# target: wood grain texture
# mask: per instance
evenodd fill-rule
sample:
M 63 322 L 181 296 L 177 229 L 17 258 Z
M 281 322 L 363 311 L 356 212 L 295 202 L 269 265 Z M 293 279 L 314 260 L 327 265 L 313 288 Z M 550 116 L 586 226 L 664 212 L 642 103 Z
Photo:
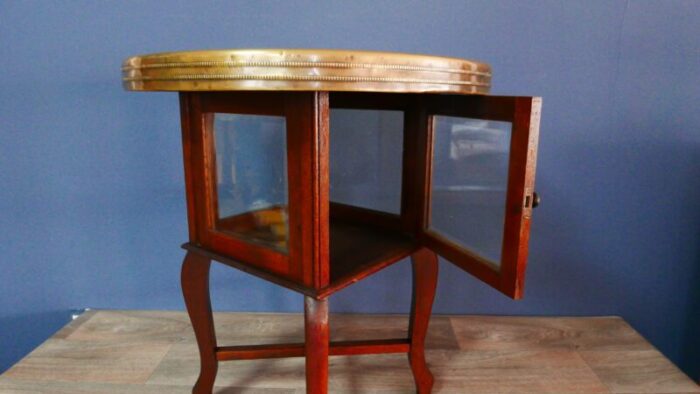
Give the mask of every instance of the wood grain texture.
M 404 231 L 416 238 L 427 225 L 429 217 L 430 181 L 433 139 L 431 126 L 424 105 L 424 99 L 420 97 L 414 97 L 410 102 L 409 106 L 404 113 L 403 150 L 402 168 L 401 217 L 402 224 Z
M 329 277 L 329 129 L 328 92 L 285 92 L 285 112 L 287 124 L 287 154 L 289 213 L 289 235 L 290 245 L 289 256 L 293 278 L 302 285 L 317 290 L 328 285 Z
M 305 362 L 306 388 L 307 394 L 328 394 L 328 389 L 329 345 L 330 340 L 329 325 L 329 312 L 328 299 L 317 300 L 307 296 L 304 300 L 305 328 Z
M 403 315 L 372 315 L 336 314 L 331 314 L 331 340 L 358 340 L 408 337 L 409 316 Z M 431 316 L 430 323 L 425 342 L 428 349 L 456 350 L 458 346 L 449 318 L 442 316 Z
M 341 221 L 335 221 L 330 224 L 332 234 L 330 252 L 331 268 L 330 275 L 332 288 L 337 291 L 340 285 L 350 281 L 355 282 L 377 271 L 373 267 L 378 266 L 383 268 L 409 255 L 416 247 L 410 238 L 399 233 L 385 230 L 379 227 L 369 227 Z
M 165 341 L 175 343 L 194 343 L 194 338 L 188 317 L 185 313 L 174 311 L 136 311 L 103 310 L 88 312 L 99 315 L 93 319 L 88 319 L 75 328 L 67 338 L 80 341 L 103 340 L 134 341 L 138 340 Z M 302 314 L 266 313 L 215 313 L 215 329 L 219 343 L 223 345 L 249 345 L 253 344 L 301 342 L 304 338 L 304 320 Z M 379 315 L 331 314 L 331 338 L 335 341 L 346 341 L 376 339 L 403 338 L 408 336 L 409 317 L 405 315 Z M 432 316 L 425 345 L 432 349 L 458 349 L 458 344 L 453 332 L 449 316 Z
M 181 277 L 182 289 L 185 302 L 198 345 L 200 357 L 200 373 L 193 390 L 194 394 L 204 394 L 211 393 L 217 373 L 218 363 L 215 352 L 217 347 L 216 337 L 209 291 L 209 277 L 211 261 L 207 258 L 195 253 L 188 252 L 183 262 Z
M 304 357 L 306 352 L 304 343 L 287 343 L 283 344 L 246 345 L 236 346 L 228 346 L 217 348 L 217 359 L 221 361 L 238 360 L 247 360 L 294 357 Z M 395 353 L 407 353 L 409 350 L 409 340 L 401 338 L 399 339 L 369 340 L 357 341 L 338 341 L 330 342 L 328 356 L 345 355 L 376 354 Z
M 618 317 L 574 318 L 471 316 L 432 316 L 426 340 L 426 360 L 435 377 L 434 393 L 638 393 L 681 394 L 700 393 L 700 388 L 668 361 L 624 321 Z M 199 353 L 187 315 L 182 312 L 158 311 L 93 311 L 45 343 L 0 377 L 0 393 L 98 393 L 189 393 L 198 375 Z M 337 356 L 329 358 L 329 391 L 335 394 L 368 393 L 394 394 L 415 392 L 414 382 L 404 354 Z M 305 393 L 305 367 L 303 358 L 221 362 L 213 393 L 300 394 Z M 222 345 L 244 345 L 268 343 L 299 342 L 304 339 L 304 319 L 302 314 L 214 313 L 215 329 Z M 407 335 L 408 317 L 404 315 L 342 315 L 330 315 L 332 341 L 393 338 Z
M 178 311 L 116 310 L 94 310 L 89 312 L 92 316 L 73 329 L 66 335 L 62 335 L 61 338 L 73 341 L 101 341 L 105 342 L 114 341 L 132 342 L 137 341 L 164 341 L 168 343 L 187 342 L 195 342 L 188 314 Z M 217 325 L 216 330 L 219 331 L 221 326 Z M 63 333 L 62 329 L 57 335 Z
M 193 178 L 194 174 L 197 169 L 192 159 L 193 149 L 198 149 L 197 141 L 193 135 L 193 131 L 196 126 L 193 122 L 192 113 L 193 104 L 191 94 L 186 92 L 179 92 L 179 101 L 181 124 L 181 130 L 183 154 L 184 174 L 186 195 L 189 241 L 194 243 L 198 242 L 197 204 L 196 199 L 196 183 Z
M 35 381 L 21 379 L 5 378 L 0 378 L 0 392 L 4 394 L 99 394 L 121 394 L 132 393 L 155 394 L 191 394 L 191 388 L 183 386 L 161 385 L 125 384 L 82 382 Z
M 105 342 L 101 341 L 74 341 L 62 339 L 50 339 L 19 363 L 8 370 L 3 376 L 18 379 L 30 380 L 35 379 L 47 381 L 127 383 L 145 383 L 170 349 L 171 344 L 158 341 Z
M 648 350 L 627 350 L 609 351 L 589 350 L 580 352 L 582 357 L 607 386 L 612 393 L 662 393 L 693 392 L 699 389 L 697 385 L 685 376 L 669 361 L 659 352 L 653 348 Z
M 452 352 L 440 354 L 440 358 L 429 358 L 435 376 L 436 392 L 486 393 L 608 393 L 606 387 L 575 352 L 559 351 L 486 351 L 482 352 Z
M 413 288 L 409 330 L 410 345 L 409 360 L 418 392 L 420 394 L 430 394 L 434 383 L 434 377 L 426 364 L 425 351 L 425 340 L 431 315 L 437 285 L 438 269 L 438 263 L 437 254 L 427 249 L 421 249 L 412 255 L 412 266 L 413 270 L 412 281 Z
M 52 336 L 53 339 L 64 339 L 72 335 L 76 331 L 82 328 L 97 312 L 96 310 L 86 310 L 63 327 Z
M 644 350 L 652 347 L 649 343 L 620 317 L 591 317 L 587 318 L 567 317 L 513 317 L 491 316 L 454 316 L 450 319 L 461 350 L 535 350 L 539 349 L 602 350 Z

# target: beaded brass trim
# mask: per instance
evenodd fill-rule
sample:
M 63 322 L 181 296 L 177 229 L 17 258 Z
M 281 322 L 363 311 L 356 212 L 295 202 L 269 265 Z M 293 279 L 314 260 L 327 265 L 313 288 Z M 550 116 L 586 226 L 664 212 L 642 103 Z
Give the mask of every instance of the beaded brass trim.
M 333 62 L 304 62 L 282 61 L 277 62 L 273 61 L 194 61 L 192 62 L 179 62 L 159 63 L 143 64 L 139 66 L 123 66 L 121 71 L 127 71 L 145 69 L 189 68 L 198 68 L 202 67 L 215 68 L 262 67 L 307 68 L 321 67 L 322 68 L 341 68 L 348 69 L 355 68 L 370 69 L 375 68 L 380 69 L 409 71 L 438 72 L 462 74 L 491 77 L 491 72 L 483 72 L 476 70 L 469 70 L 449 68 L 429 67 L 414 66 L 397 64 L 357 63 Z
M 280 75 L 228 74 L 201 74 L 199 75 L 181 75 L 170 77 L 124 77 L 122 81 L 129 82 L 152 81 L 187 81 L 210 80 L 259 80 L 282 81 L 288 80 L 293 81 L 345 82 L 369 82 L 392 83 L 421 84 L 441 84 L 473 86 L 489 87 L 491 84 L 466 81 L 435 80 L 431 79 L 415 79 L 399 78 L 377 77 L 359 77 L 327 76 Z
M 123 85 L 126 90 L 147 91 L 215 91 L 238 90 L 282 90 L 301 91 L 318 90 L 337 91 L 418 92 L 472 94 L 487 94 L 490 88 L 491 70 L 487 64 L 456 58 L 385 52 L 333 50 L 272 49 L 236 49 L 161 53 L 127 58 L 122 66 Z

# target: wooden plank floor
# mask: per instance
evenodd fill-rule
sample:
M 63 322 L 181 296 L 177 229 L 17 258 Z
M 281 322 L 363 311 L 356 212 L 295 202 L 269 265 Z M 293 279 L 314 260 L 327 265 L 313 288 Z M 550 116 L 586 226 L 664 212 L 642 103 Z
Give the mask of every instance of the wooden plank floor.
M 430 324 L 427 358 L 436 380 L 434 393 L 700 393 L 700 388 L 681 372 L 621 319 L 616 317 L 574 318 L 491 317 L 480 316 L 434 316 Z M 198 354 L 187 316 L 184 312 L 146 311 L 105 311 L 89 311 L 68 325 L 0 377 L 0 393 L 189 393 L 198 372 Z M 414 393 L 413 379 L 405 355 L 332 356 L 330 370 L 330 393 Z M 220 367 L 215 392 L 221 394 L 239 393 L 260 394 L 304 393 L 304 363 L 302 358 L 223 362 Z M 303 318 L 294 314 L 256 314 L 218 313 L 215 318 L 220 345 L 229 345 L 303 341 Z M 332 315 L 332 339 L 339 340 L 398 337 L 406 335 L 407 316 Z

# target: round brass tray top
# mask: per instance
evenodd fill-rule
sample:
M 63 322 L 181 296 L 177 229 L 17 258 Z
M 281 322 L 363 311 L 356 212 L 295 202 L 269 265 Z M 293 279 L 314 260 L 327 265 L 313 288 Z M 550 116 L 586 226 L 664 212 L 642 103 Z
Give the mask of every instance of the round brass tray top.
M 132 57 L 125 60 L 122 66 L 123 85 L 126 90 L 141 91 L 207 91 L 254 90 L 333 91 L 349 91 L 486 94 L 490 91 L 491 69 L 488 64 L 455 58 L 400 53 L 344 50 L 296 49 L 234 49 L 159 53 Z

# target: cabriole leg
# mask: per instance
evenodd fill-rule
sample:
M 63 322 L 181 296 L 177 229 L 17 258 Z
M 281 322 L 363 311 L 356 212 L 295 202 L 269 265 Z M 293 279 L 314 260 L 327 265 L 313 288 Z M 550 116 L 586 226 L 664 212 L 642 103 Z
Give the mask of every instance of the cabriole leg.
M 410 348 L 409 353 L 409 360 L 417 387 L 417 394 L 427 394 L 431 392 L 434 381 L 434 377 L 428 368 L 425 358 L 425 341 L 435 295 L 438 271 L 438 261 L 435 253 L 427 249 L 422 249 L 412 254 L 413 280 L 413 288 L 412 303 L 409 327 Z
M 216 339 L 209 290 L 209 275 L 211 263 L 210 259 L 189 251 L 183 262 L 181 276 L 182 289 L 188 313 L 192 324 L 199 349 L 201 365 L 199 377 L 193 389 L 193 394 L 211 394 L 216 376 L 218 367 L 216 355 Z

